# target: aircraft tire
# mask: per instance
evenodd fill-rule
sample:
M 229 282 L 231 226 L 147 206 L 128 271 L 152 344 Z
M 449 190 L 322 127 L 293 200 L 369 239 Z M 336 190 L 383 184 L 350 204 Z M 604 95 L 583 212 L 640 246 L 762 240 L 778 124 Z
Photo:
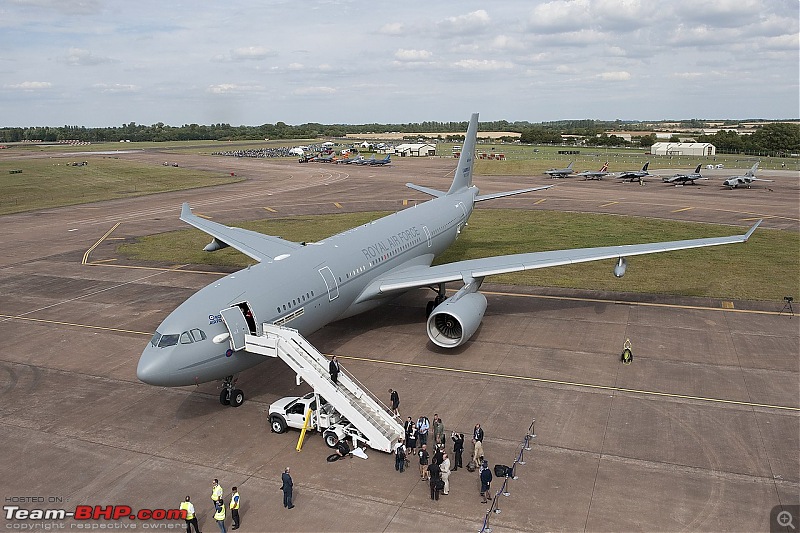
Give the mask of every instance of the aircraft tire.
M 279 434 L 285 432 L 287 428 L 287 425 L 285 421 L 281 416 L 277 415 L 270 416 L 270 426 L 272 431 Z
M 227 389 L 223 389 L 220 394 L 219 400 L 222 405 L 230 405 L 231 401 L 230 399 L 231 397 L 231 393 L 232 392 Z
M 326 444 L 329 448 L 336 448 L 339 441 L 339 439 L 335 432 L 331 431 L 326 431 L 323 436 Z
M 230 393 L 229 400 L 229 404 L 233 407 L 238 407 L 242 405 L 244 401 L 245 397 L 243 391 L 240 389 L 233 389 Z
M 339 460 L 340 456 L 336 453 L 329 455 L 326 459 L 327 462 L 334 462 Z

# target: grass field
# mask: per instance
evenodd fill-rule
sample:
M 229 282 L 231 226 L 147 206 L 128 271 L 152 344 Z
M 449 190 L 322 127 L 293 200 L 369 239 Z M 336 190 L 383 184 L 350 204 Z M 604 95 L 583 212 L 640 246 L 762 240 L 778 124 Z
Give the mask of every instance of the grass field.
M 619 280 L 612 275 L 613 260 L 543 269 L 488 278 L 492 282 L 512 284 L 754 300 L 781 300 L 786 295 L 797 295 L 800 284 L 798 261 L 800 254 L 800 235 L 793 232 L 759 229 L 746 244 L 690 250 L 630 258 L 626 275 Z M 743 229 L 717 225 L 657 220 L 623 216 L 511 210 L 477 210 L 459 239 L 436 263 L 441 263 L 486 256 L 579 247 L 589 247 L 709 237 L 743 233 Z M 253 263 L 251 259 L 230 249 L 209 253 L 201 251 L 210 238 L 197 230 L 191 229 L 146 237 L 137 243 L 119 245 L 118 252 L 135 260 L 243 267 Z M 387 214 L 373 212 L 300 217 L 244 223 L 240 226 L 293 241 L 316 241 Z
M 0 215 L 39 209 L 145 195 L 149 194 L 229 183 L 241 180 L 220 173 L 216 174 L 205 171 L 147 165 L 107 156 L 86 156 L 77 157 L 73 160 L 41 158 L 0 160 Z M 79 163 L 85 161 L 89 163 L 85 166 L 71 166 L 72 161 Z M 22 170 L 22 173 L 8 173 L 12 170 Z

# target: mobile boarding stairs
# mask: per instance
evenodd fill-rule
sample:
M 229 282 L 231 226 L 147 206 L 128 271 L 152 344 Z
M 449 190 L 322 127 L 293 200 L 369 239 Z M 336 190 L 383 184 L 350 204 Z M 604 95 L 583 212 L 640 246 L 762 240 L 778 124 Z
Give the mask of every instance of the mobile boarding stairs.
M 295 329 L 264 323 L 261 335 L 244 334 L 244 342 L 246 351 L 264 356 L 280 358 L 304 381 L 313 387 L 315 393 L 320 395 L 340 413 L 357 431 L 348 430 L 348 434 L 356 440 L 360 440 L 371 448 L 386 452 L 392 452 L 399 438 L 404 437 L 404 428 L 392 414 L 364 388 L 344 372 L 340 372 L 338 379 L 338 386 L 334 385 L 329 376 L 328 359 L 323 355 Z

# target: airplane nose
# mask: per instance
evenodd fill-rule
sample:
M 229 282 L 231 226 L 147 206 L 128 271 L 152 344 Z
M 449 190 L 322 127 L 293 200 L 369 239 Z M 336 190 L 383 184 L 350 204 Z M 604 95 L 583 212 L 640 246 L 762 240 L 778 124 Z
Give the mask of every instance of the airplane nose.
M 137 366 L 137 378 L 143 382 L 152 385 L 166 385 L 167 377 L 167 370 L 164 366 L 163 361 L 165 354 L 159 352 L 164 350 L 155 349 L 148 345 L 143 351 Z

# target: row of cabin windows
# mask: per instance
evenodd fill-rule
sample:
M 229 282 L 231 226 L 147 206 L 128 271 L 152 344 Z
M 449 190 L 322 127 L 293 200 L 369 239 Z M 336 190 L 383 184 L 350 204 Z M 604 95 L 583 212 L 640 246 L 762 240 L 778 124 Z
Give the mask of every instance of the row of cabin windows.
M 294 299 L 290 302 L 288 302 L 282 306 L 284 312 L 291 309 L 291 308 L 296 306 L 306 301 L 311 299 L 314 295 L 313 289 L 312 291 L 306 293 L 306 294 Z M 280 306 L 276 308 L 279 313 L 282 311 Z

